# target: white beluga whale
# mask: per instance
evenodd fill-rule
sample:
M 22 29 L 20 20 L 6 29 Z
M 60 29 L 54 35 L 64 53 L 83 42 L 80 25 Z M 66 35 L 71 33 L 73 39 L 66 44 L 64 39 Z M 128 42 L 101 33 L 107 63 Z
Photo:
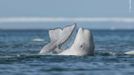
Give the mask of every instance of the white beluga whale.
M 78 32 L 74 41 L 74 42 L 70 48 L 60 53 L 59 55 L 74 55 L 79 56 L 90 55 L 94 55 L 94 46 L 95 48 L 93 38 L 91 31 L 90 31 L 87 29 L 79 28 Z
M 94 46 L 95 48 L 94 43 L 93 36 L 90 30 L 82 28 L 79 28 L 76 36 L 74 42 L 70 48 L 66 49 L 61 49 L 61 46 L 68 40 L 75 29 L 76 28 L 76 24 L 68 26 L 64 28 L 62 29 L 64 30 L 59 29 L 59 28 L 51 30 L 49 30 L 49 36 L 51 41 L 49 42 L 51 43 L 49 43 L 42 48 L 39 54 L 47 55 L 51 54 L 62 55 L 72 55 L 79 56 L 90 55 L 94 55 Z
M 54 52 L 58 53 L 57 52 L 61 51 L 60 46 L 66 42 L 69 38 L 73 32 L 76 26 L 76 24 L 72 24 L 74 25 L 65 26 L 67 27 L 63 28 L 63 30 L 59 28 L 54 29 L 50 29 L 49 31 L 50 43 L 49 43 L 42 48 L 39 54 L 49 54 Z

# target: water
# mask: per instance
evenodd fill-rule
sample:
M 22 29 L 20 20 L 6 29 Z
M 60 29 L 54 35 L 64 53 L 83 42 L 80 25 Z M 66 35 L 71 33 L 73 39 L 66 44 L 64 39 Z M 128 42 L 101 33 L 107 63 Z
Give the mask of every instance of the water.
M 39 55 L 37 54 L 43 46 L 49 42 L 48 30 L 0 30 L 0 75 L 134 75 L 134 56 L 132 56 L 124 55 L 123 53 L 127 51 L 134 50 L 134 30 L 114 30 L 116 31 L 108 30 L 93 30 L 93 32 L 96 48 L 95 56 L 81 56 L 83 57 L 75 56 L 45 56 Z M 33 39 L 42 39 L 42 41 L 33 41 Z

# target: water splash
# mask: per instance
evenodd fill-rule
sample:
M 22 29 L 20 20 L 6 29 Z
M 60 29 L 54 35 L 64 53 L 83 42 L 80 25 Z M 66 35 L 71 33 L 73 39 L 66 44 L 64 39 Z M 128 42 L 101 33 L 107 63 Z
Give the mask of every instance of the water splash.
M 32 39 L 32 41 L 37 42 L 41 42 L 45 40 L 40 38 L 34 38 L 36 39 Z

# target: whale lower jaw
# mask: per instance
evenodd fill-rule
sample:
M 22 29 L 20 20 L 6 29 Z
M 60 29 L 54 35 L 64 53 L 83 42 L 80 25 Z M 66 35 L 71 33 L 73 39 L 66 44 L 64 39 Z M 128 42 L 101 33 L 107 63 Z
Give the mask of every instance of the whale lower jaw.
M 73 52 L 63 52 L 65 53 L 61 53 L 57 55 L 69 56 L 89 56 L 87 55 L 92 56 L 94 56 L 86 53 L 79 53 L 75 52 L 77 53 Z
M 79 50 L 73 49 L 70 49 L 66 50 L 58 54 L 59 55 L 72 56 L 82 56 L 89 55 L 87 51 Z

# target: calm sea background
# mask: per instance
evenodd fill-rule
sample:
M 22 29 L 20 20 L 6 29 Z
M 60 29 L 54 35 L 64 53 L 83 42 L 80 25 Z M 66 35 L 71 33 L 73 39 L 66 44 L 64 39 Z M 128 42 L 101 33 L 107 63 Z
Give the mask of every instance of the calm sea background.
M 29 30 L 31 29 L 21 30 L 16 30 L 2 29 L 4 30 L 0 30 L 0 75 L 134 75 L 134 56 L 132 56 L 124 55 L 123 53 L 127 51 L 134 50 L 134 30 L 92 30 L 95 42 L 95 56 L 50 56 L 46 56 L 38 55 L 38 53 L 45 44 L 49 43 L 48 29 L 35 29 Z M 35 39 L 37 39 L 42 39 L 39 41 Z

